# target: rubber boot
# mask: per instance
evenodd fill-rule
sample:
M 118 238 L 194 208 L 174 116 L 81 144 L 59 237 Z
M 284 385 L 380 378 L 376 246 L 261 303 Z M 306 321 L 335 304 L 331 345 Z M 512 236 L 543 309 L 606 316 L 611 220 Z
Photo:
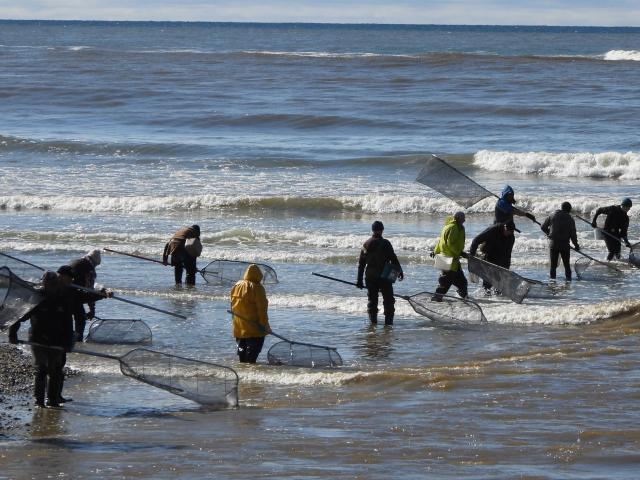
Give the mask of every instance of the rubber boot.
M 370 323 L 374 325 L 377 324 L 377 312 L 369 312 L 368 314 L 370 322 Z

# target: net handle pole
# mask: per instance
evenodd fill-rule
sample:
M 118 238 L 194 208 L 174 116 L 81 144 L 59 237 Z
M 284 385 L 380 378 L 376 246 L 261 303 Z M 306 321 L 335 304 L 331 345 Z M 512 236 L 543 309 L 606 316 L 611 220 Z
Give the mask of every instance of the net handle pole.
M 65 349 L 63 347 L 50 345 L 45 345 L 40 343 L 27 341 L 19 340 L 18 339 L 17 343 L 20 344 L 38 347 L 47 349 L 52 350 L 57 350 L 65 353 Z
M 112 359 L 120 361 L 120 357 L 102 353 L 83 350 L 72 350 L 72 353 L 79 353 L 87 355 L 105 358 Z M 28 345 L 53 350 L 57 350 L 63 352 L 67 351 L 63 347 L 46 345 L 34 342 L 18 340 L 17 344 L 21 344 Z
M 45 269 L 41 267 L 26 261 L 10 255 L 2 252 L 0 252 L 0 255 L 14 260 L 25 264 L 35 268 L 41 271 L 45 271 Z
M 103 248 L 104 251 L 111 253 L 119 254 L 120 255 L 127 256 L 143 260 L 160 264 L 164 266 L 172 266 L 163 262 L 163 261 L 152 258 L 134 254 L 129 253 L 108 248 Z M 205 271 L 196 268 L 196 272 L 200 273 L 200 274 L 204 275 Z
M 91 356 L 116 360 L 122 363 L 121 357 L 116 356 L 108 354 L 93 351 L 83 350 L 84 349 L 77 350 L 73 349 L 72 353 L 77 353 L 86 355 Z
M 312 275 L 320 277 L 334 281 L 353 286 L 357 287 L 357 283 L 344 280 L 326 275 L 314 272 L 312 272 Z

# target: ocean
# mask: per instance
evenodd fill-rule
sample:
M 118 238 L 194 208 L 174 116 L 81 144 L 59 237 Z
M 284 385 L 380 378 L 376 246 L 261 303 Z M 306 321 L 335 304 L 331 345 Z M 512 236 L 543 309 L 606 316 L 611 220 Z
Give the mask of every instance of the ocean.
M 312 276 L 315 271 L 355 282 L 358 254 L 374 220 L 381 220 L 406 272 L 394 289 L 403 296 L 436 289 L 438 273 L 430 256 L 446 217 L 462 207 L 416 181 L 423 155 L 436 154 L 494 193 L 508 184 L 515 188 L 517 204 L 541 221 L 569 200 L 575 214 L 590 218 L 598 207 L 619 203 L 625 196 L 640 204 L 640 100 L 636 87 L 640 64 L 640 28 L 19 21 L 0 21 L 0 250 L 52 270 L 96 248 L 108 247 L 157 259 L 177 228 L 199 223 L 204 247 L 199 267 L 219 258 L 267 263 L 276 269 L 280 283 L 267 286 L 272 330 L 293 339 L 337 347 L 346 365 L 333 371 L 267 366 L 266 351 L 277 339 L 268 337 L 257 366 L 239 365 L 227 310 L 229 288 L 208 285 L 199 277 L 196 288 L 176 288 L 169 267 L 104 252 L 97 283 L 116 290 L 117 295 L 188 316 L 184 321 L 108 299 L 96 305 L 99 317 L 141 318 L 153 328 L 154 349 L 235 367 L 240 377 L 239 409 L 214 411 L 121 375 L 117 362 L 70 354 L 68 365 L 82 374 L 69 379 L 64 392 L 75 399 L 63 409 L 33 412 L 29 434 L 0 434 L 0 478 L 41 478 L 47 475 L 75 478 L 390 478 L 632 478 L 638 473 L 640 432 L 638 365 L 640 361 L 640 275 L 623 261 L 621 275 L 564 283 L 561 267 L 553 294 L 515 304 L 502 297 L 484 297 L 478 284 L 470 284 L 471 295 L 483 308 L 488 325 L 469 329 L 440 328 L 398 298 L 394 328 L 368 326 L 365 291 Z M 547 241 L 537 225 L 519 218 L 511 269 L 528 278 L 548 282 Z M 491 223 L 495 199 L 488 198 L 466 210 L 466 244 Z M 586 253 L 602 260 L 606 252 L 589 225 L 577 220 L 579 244 Z M 630 241 L 640 240 L 639 208 L 631 208 Z M 128 347 L 84 346 L 121 355 Z

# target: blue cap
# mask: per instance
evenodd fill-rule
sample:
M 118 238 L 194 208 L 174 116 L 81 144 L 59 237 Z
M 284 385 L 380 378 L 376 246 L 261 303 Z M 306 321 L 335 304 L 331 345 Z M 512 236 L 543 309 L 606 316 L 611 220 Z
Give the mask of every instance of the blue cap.
M 621 204 L 623 206 L 627 206 L 631 207 L 632 205 L 632 200 L 628 197 L 626 197 L 622 199 Z

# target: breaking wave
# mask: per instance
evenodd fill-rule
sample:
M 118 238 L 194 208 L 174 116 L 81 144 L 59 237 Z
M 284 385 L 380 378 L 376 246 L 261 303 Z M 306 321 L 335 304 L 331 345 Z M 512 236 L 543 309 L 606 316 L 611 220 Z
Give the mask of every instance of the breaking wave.
M 636 50 L 612 50 L 607 52 L 604 56 L 604 60 L 613 61 L 640 61 L 640 51 Z

